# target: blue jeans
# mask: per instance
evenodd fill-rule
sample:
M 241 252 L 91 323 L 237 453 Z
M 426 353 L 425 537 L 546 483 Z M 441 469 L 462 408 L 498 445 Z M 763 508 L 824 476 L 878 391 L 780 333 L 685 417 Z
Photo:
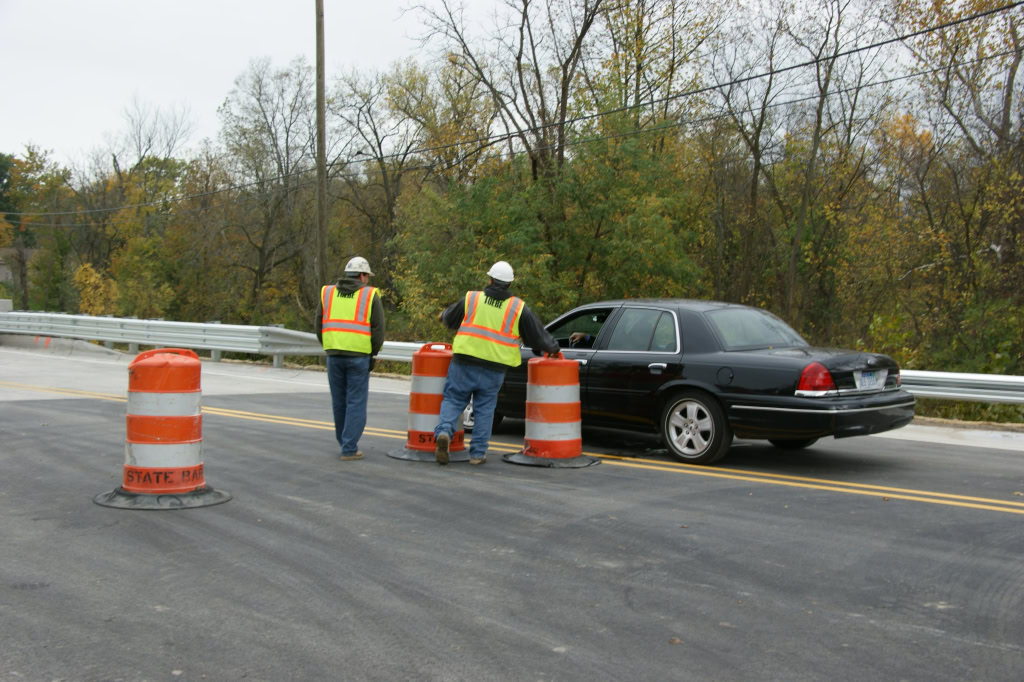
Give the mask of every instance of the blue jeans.
M 342 455 L 352 455 L 358 451 L 358 442 L 363 432 L 367 419 L 367 405 L 370 368 L 370 355 L 355 356 L 327 355 L 327 372 L 332 401 L 336 437 L 341 449 Z
M 505 371 L 492 369 L 478 365 L 460 363 L 453 361 L 449 367 L 443 393 L 438 425 L 435 429 L 435 438 L 442 433 L 452 436 L 455 431 L 457 421 L 472 398 L 475 423 L 469 449 L 470 459 L 479 459 L 485 457 L 492 430 L 494 414 L 498 394 L 504 379 Z

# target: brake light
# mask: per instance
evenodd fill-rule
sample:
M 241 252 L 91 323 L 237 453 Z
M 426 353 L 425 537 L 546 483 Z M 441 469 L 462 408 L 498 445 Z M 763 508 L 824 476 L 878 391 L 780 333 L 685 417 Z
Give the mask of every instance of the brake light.
M 797 392 L 812 392 L 819 394 L 830 391 L 836 391 L 837 387 L 830 372 L 820 362 L 813 362 L 804 368 L 797 387 Z
M 901 380 L 900 369 L 897 367 L 895 371 L 895 380 L 896 386 L 898 389 L 901 385 Z

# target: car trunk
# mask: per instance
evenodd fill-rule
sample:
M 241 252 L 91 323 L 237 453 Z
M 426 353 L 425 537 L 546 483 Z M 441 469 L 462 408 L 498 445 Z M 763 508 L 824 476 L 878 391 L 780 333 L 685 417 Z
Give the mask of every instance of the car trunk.
M 899 366 L 890 358 L 884 355 L 865 352 L 815 347 L 786 347 L 742 351 L 744 355 L 753 355 L 776 358 L 780 361 L 805 366 L 815 362 L 821 363 L 830 373 L 841 395 L 873 393 L 898 388 Z

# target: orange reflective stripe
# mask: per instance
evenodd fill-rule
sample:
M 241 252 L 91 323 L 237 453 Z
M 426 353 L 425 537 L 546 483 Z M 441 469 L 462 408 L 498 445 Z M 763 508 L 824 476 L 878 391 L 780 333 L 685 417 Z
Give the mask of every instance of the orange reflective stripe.
M 322 288 L 322 297 L 323 319 L 326 320 L 330 319 L 331 307 L 335 286 L 333 285 L 329 285 Z
M 505 334 L 509 334 L 511 331 L 512 324 L 522 304 L 523 304 L 522 300 L 512 296 L 512 300 L 506 311 L 501 330 Z
M 127 443 L 138 443 L 177 444 L 194 442 L 202 440 L 201 431 L 202 419 L 201 415 L 187 416 L 145 416 L 128 414 L 126 419 L 127 435 Z
M 472 327 L 466 326 L 459 329 L 457 334 L 478 338 L 501 345 L 518 347 L 518 341 L 517 337 L 511 336 L 507 337 L 491 330 L 480 327 Z
M 179 349 L 157 349 L 152 351 L 146 351 L 138 356 L 129 364 L 129 381 L 128 388 L 130 392 L 164 393 L 200 393 L 200 384 L 201 366 L 197 356 L 192 352 Z
M 558 360 L 549 359 L 550 361 L 542 364 L 537 362 L 528 366 L 528 383 L 536 385 L 552 386 L 569 385 L 579 385 L 579 364 L 574 361 Z
M 410 393 L 409 410 L 414 413 L 440 415 L 440 407 L 444 395 L 436 394 Z
M 123 488 L 126 492 L 156 494 L 170 494 L 183 493 L 199 490 L 205 487 L 203 463 L 195 466 L 183 467 L 146 467 L 124 466 Z
M 563 403 L 541 403 L 526 401 L 525 419 L 532 421 L 552 423 L 579 422 L 581 418 L 581 402 Z
M 358 294 L 354 316 L 354 320 L 360 322 L 365 322 L 368 316 L 368 308 L 367 301 L 368 295 L 372 293 L 372 287 L 362 287 Z
M 566 440 L 551 440 L 525 439 L 523 454 L 533 457 L 552 459 L 568 459 L 580 456 L 582 452 L 582 439 Z
M 477 308 L 478 299 L 480 292 L 468 292 L 464 316 L 464 323 L 472 324 L 474 320 Z

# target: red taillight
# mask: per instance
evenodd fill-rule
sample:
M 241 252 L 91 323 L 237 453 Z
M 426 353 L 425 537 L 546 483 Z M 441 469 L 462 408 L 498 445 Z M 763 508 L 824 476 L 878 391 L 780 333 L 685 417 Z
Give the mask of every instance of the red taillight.
M 836 387 L 835 383 L 829 371 L 821 364 L 821 363 L 815 362 L 808 365 L 803 371 L 800 378 L 797 389 L 799 391 L 835 391 Z
M 901 377 L 899 368 L 897 367 L 895 371 L 896 376 L 895 381 L 897 387 L 898 389 L 901 385 Z

